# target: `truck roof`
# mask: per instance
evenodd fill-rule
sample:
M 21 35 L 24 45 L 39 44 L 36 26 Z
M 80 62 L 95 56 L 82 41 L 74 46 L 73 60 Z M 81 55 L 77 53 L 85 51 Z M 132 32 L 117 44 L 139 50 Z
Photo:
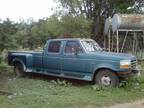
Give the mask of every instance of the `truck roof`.
M 59 38 L 55 39 L 48 39 L 51 40 L 56 40 L 54 41 L 61 40 L 65 41 L 70 40 L 84 40 L 91 41 L 93 39 L 87 38 Z

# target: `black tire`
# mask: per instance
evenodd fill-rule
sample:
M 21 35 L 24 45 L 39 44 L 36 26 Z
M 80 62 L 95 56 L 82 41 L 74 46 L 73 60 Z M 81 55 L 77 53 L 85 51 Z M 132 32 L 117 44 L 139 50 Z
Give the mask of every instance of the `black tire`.
M 109 86 L 114 87 L 118 85 L 119 83 L 119 79 L 117 75 L 111 71 L 106 69 L 102 69 L 104 70 L 100 70 L 96 75 L 94 81 L 95 79 L 95 83 L 101 86 Z
M 14 65 L 14 68 L 15 76 L 20 77 L 24 77 L 25 75 L 24 69 L 22 64 L 18 63 Z

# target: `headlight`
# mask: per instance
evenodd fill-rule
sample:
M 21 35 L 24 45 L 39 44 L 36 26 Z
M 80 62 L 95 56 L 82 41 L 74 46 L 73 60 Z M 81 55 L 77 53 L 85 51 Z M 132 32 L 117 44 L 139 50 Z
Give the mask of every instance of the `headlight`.
M 127 69 L 131 67 L 131 61 L 129 60 L 121 60 L 120 63 L 120 68 Z

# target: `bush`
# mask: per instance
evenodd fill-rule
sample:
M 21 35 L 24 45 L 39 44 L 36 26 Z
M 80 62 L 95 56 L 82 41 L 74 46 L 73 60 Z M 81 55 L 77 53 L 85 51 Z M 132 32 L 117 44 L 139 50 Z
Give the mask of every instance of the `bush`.
M 4 63 L 1 63 L 0 66 L 0 72 L 3 72 L 8 70 L 8 65 Z
M 2 56 L 0 54 L 0 65 L 2 62 Z
M 141 90 L 141 85 L 143 85 L 144 83 L 144 77 L 142 76 L 136 76 L 126 81 L 122 81 L 119 85 L 119 88 L 123 88 L 129 90 L 130 91 L 137 90 L 141 91 L 142 89 Z
M 55 85 L 63 86 L 67 87 L 73 85 L 65 80 L 56 79 L 58 80 L 54 81 L 56 80 L 51 80 L 51 83 Z
M 5 72 L 11 72 L 11 70 L 12 70 L 10 66 L 9 67 L 6 61 L 6 55 L 7 51 L 5 51 L 1 53 L 0 58 L 0 73 Z

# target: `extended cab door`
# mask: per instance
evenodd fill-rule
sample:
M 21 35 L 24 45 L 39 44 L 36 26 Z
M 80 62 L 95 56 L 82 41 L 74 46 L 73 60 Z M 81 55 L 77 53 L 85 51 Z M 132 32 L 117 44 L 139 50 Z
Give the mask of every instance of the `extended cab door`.
M 70 41 L 66 41 L 64 50 L 63 51 L 62 66 L 62 72 L 66 75 L 72 77 L 83 77 L 83 76 L 85 73 L 85 69 L 86 61 L 83 57 L 84 54 L 81 46 L 79 42 L 79 41 L 72 40 Z
M 44 71 L 51 74 L 60 74 L 61 70 L 61 53 L 62 41 L 61 41 L 55 40 L 57 41 L 51 41 L 48 43 L 48 47 L 46 47 L 43 59 L 43 63 Z

